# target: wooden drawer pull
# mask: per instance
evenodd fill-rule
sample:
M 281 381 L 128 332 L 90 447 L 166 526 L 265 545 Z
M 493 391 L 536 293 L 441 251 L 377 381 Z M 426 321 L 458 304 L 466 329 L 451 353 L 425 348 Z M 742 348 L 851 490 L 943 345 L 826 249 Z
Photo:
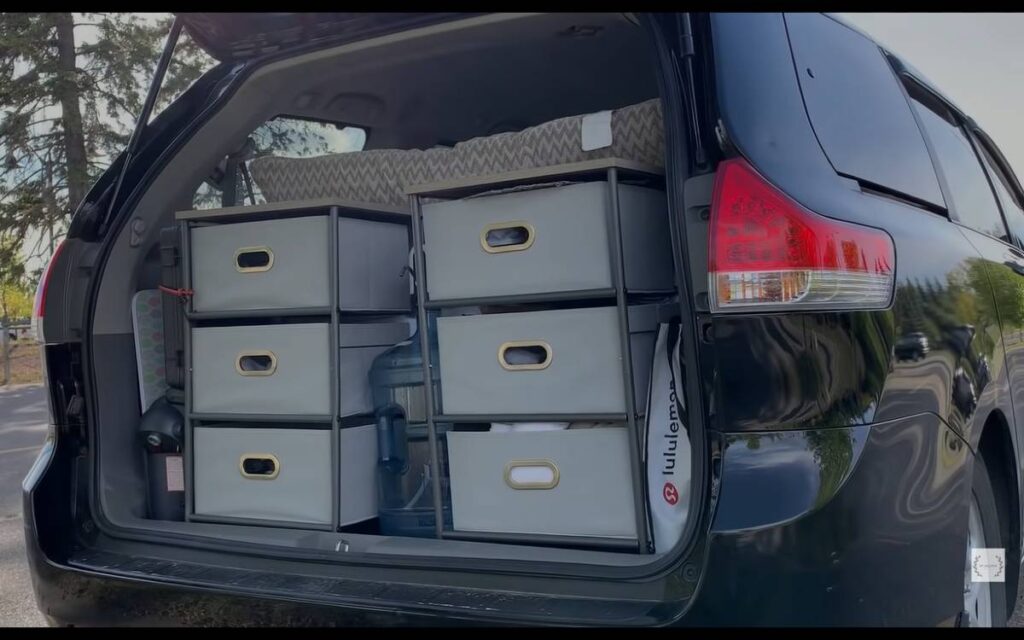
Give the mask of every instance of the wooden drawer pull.
M 275 455 L 267 453 L 245 453 L 240 457 L 239 466 L 240 473 L 243 477 L 249 479 L 272 480 L 278 477 L 280 470 L 280 463 Z
M 552 348 L 547 342 L 539 340 L 529 340 L 525 341 L 509 341 L 500 345 L 498 352 L 498 360 L 503 369 L 510 371 L 532 371 L 546 369 L 551 363 L 553 355 Z
M 530 223 L 523 221 L 511 221 L 488 224 L 481 230 L 480 240 L 481 246 L 485 252 L 494 254 L 518 251 L 523 251 L 531 247 L 535 238 L 535 229 Z
M 274 256 L 273 252 L 269 247 L 263 246 L 257 247 L 246 247 L 240 248 L 235 252 L 234 259 L 236 270 L 243 273 L 248 273 L 265 272 L 271 269 L 274 263 Z
M 560 477 L 558 467 L 550 460 L 519 460 L 510 462 L 506 465 L 504 476 L 506 484 L 512 489 L 521 490 L 549 490 L 554 488 L 558 485 Z
M 244 376 L 269 376 L 275 373 L 277 365 L 277 359 L 275 354 L 270 351 L 249 351 L 240 353 L 236 359 L 235 366 L 238 374 Z

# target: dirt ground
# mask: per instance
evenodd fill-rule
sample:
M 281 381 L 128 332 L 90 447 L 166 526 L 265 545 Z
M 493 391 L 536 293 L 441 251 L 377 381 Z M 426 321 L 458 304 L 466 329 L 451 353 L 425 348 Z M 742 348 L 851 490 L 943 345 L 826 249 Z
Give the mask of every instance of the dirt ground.
M 11 374 L 11 380 L 7 381 L 8 384 L 34 384 L 42 382 L 42 373 L 41 352 L 39 343 L 30 339 L 21 339 L 10 342 Z M 4 355 L 0 352 L 0 382 L 3 382 L 4 368 Z

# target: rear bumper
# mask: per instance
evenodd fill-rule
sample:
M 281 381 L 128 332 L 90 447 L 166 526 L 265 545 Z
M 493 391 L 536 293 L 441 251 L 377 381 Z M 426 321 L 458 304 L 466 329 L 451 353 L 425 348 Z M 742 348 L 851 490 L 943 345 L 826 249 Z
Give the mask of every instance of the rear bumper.
M 450 623 L 764 625 L 949 625 L 960 611 L 970 451 L 936 416 L 924 414 L 874 426 L 725 436 L 719 502 L 704 548 L 706 561 L 698 577 L 679 570 L 648 584 L 635 583 L 633 599 L 597 583 L 585 585 L 591 596 L 565 595 L 538 594 L 525 579 L 486 575 L 472 586 L 444 586 L 449 577 L 439 573 L 434 584 L 390 578 L 343 578 L 316 572 L 307 564 L 269 560 L 248 564 L 226 554 L 94 539 L 90 547 L 73 534 L 54 536 L 48 522 L 41 531 L 34 505 L 50 483 L 26 479 L 25 514 L 27 549 L 37 601 L 43 613 L 59 623 L 82 625 L 141 624 L 236 625 L 414 625 Z M 677 598 L 685 582 L 700 580 L 692 602 Z
M 206 586 L 184 574 L 178 577 L 146 575 L 143 566 L 154 568 L 152 561 L 142 560 L 134 572 L 127 567 L 138 557 L 87 554 L 78 559 L 96 561 L 96 566 L 88 568 L 50 563 L 37 547 L 28 551 L 36 599 L 41 611 L 53 626 L 354 626 L 419 625 L 440 624 L 439 617 L 364 606 L 327 606 L 281 598 L 255 596 L 244 592 L 238 585 L 223 581 L 226 576 L 207 571 L 207 578 L 222 581 L 215 587 Z M 456 619 L 448 619 L 444 624 L 451 624 Z M 26 537 L 32 534 L 26 527 Z

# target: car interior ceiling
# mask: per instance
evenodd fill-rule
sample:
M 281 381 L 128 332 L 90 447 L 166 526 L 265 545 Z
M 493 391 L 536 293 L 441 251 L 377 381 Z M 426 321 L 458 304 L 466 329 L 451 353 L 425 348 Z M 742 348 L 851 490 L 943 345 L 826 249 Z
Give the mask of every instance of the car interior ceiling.
M 315 76 L 316 84 L 282 88 L 279 110 L 290 115 L 357 125 L 371 130 L 366 148 L 426 148 L 496 133 L 521 129 L 563 116 L 621 107 L 657 96 L 654 73 L 649 65 L 638 66 L 635 61 L 649 55 L 641 28 L 618 15 L 544 15 L 519 22 L 512 28 L 470 30 L 460 36 L 382 51 L 370 50 L 351 56 L 329 76 Z
M 618 108 L 659 97 L 649 42 L 642 27 L 626 14 L 523 14 L 477 17 L 281 59 L 255 70 L 232 99 L 199 128 L 147 187 L 132 215 L 146 224 L 122 226 L 102 276 L 93 324 L 95 371 L 105 373 L 97 379 L 99 482 L 96 495 L 107 519 L 115 525 L 134 529 L 207 536 L 295 548 L 333 548 L 336 535 L 295 529 L 145 520 L 145 492 L 136 431 L 140 406 L 124 399 L 138 390 L 129 300 L 140 288 L 155 287 L 159 280 L 159 229 L 173 223 L 174 212 L 192 208 L 192 195 L 214 167 L 264 121 L 282 115 L 354 125 L 368 130 L 366 149 L 425 149 L 529 127 L 558 118 Z M 643 564 L 643 556 L 576 549 L 556 549 L 449 540 L 393 538 L 356 534 L 346 536 L 353 549 L 374 553 L 501 558 L 520 558 L 611 565 Z

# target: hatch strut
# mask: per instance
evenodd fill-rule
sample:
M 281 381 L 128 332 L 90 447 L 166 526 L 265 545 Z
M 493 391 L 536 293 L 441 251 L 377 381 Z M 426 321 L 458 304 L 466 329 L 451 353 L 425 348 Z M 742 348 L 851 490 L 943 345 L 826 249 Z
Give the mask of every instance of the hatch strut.
M 117 205 L 117 201 L 123 180 L 140 140 L 142 132 L 147 124 L 165 75 L 182 28 L 182 23 L 179 16 L 175 16 L 162 52 L 157 64 L 143 107 L 124 153 L 124 159 L 117 178 L 107 211 L 98 229 L 98 235 L 103 235 Z
M 689 111 L 691 132 L 695 162 L 698 167 L 706 166 L 707 156 L 703 146 L 699 120 L 696 93 L 696 75 L 694 65 L 696 50 L 691 13 L 685 12 L 677 15 L 677 25 L 680 49 L 678 53 L 683 63 L 683 71 L 685 82 L 685 95 L 687 102 L 687 111 Z

